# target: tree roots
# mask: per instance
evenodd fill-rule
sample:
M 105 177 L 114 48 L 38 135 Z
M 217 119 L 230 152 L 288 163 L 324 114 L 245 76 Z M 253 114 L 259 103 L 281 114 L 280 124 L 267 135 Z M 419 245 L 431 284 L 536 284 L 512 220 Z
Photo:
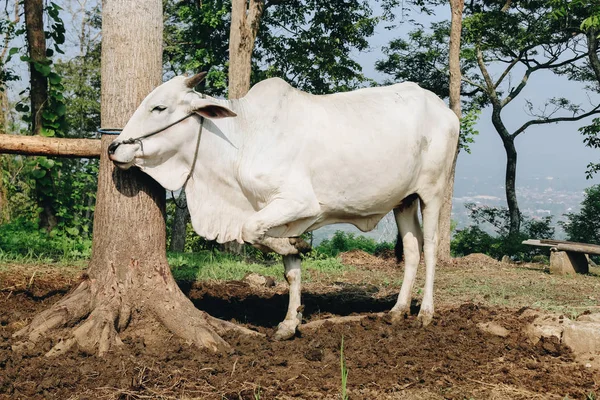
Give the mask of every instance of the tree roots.
M 35 316 L 28 326 L 15 333 L 12 337 L 22 340 L 13 345 L 13 351 L 20 351 L 33 347 L 43 338 L 51 335 L 58 336 L 58 341 L 45 356 L 54 356 L 63 354 L 73 348 L 89 354 L 104 355 L 123 344 L 118 334 L 126 329 L 131 318 L 132 310 L 131 304 L 137 304 L 136 310 L 142 313 L 150 312 L 153 316 L 175 335 L 196 346 L 214 351 L 229 351 L 231 346 L 219 336 L 230 331 L 251 335 L 262 335 L 259 333 L 213 317 L 195 308 L 191 301 L 185 296 L 173 282 L 174 287 L 166 283 L 163 287 L 157 287 L 151 284 L 150 290 L 114 290 L 115 286 L 100 285 L 94 280 L 86 279 L 72 292 L 48 309 Z

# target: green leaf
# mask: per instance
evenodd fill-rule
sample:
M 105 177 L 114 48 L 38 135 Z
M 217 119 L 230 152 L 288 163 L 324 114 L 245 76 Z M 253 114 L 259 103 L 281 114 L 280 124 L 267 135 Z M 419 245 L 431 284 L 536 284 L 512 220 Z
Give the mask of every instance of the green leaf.
M 56 112 L 59 117 L 65 115 L 66 111 L 66 107 L 64 103 L 61 103 L 56 106 Z
M 60 83 L 62 79 L 57 73 L 53 72 L 51 72 L 48 76 L 49 81 L 52 85 L 56 85 Z
M 51 159 L 45 158 L 41 159 L 40 158 L 39 164 L 43 167 L 47 169 L 50 169 L 54 167 L 55 163 L 55 161 Z
M 41 135 L 45 137 L 51 137 L 55 136 L 55 130 L 46 128 L 42 128 L 41 131 Z
M 43 178 L 46 174 L 46 171 L 42 169 L 35 169 L 33 170 L 32 171 L 32 175 L 35 179 L 39 179 Z
M 24 113 L 29 111 L 29 106 L 26 105 L 22 103 L 17 103 L 16 107 L 15 105 L 15 110 L 18 112 L 22 112 Z
M 57 44 L 54 44 L 54 47 L 55 51 L 61 54 L 64 54 L 64 51 L 63 51 L 59 48 Z
M 52 57 L 54 53 L 54 51 L 53 50 L 48 48 L 47 50 L 46 48 L 46 57 Z
M 48 76 L 50 74 L 51 70 L 51 68 L 47 65 L 45 65 L 40 62 L 34 62 L 34 68 L 44 76 Z
M 79 235 L 79 231 L 76 227 L 73 227 L 69 228 L 65 228 L 66 232 L 73 236 L 75 236 Z

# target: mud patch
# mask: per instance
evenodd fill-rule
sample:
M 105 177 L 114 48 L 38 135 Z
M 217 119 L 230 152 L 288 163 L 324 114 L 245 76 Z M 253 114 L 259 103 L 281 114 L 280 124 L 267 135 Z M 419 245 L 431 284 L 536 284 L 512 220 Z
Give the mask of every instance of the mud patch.
M 340 349 L 343 336 L 346 362 L 349 371 L 348 388 L 352 399 L 373 399 L 554 398 L 584 399 L 587 394 L 600 391 L 597 373 L 574 362 L 571 352 L 557 341 L 543 340 L 534 345 L 521 333 L 527 321 L 516 310 L 494 309 L 471 303 L 446 309 L 440 307 L 432 325 L 419 329 L 413 315 L 399 326 L 390 325 L 388 318 L 375 316 L 345 324 L 324 324 L 317 330 L 304 333 L 290 341 L 275 342 L 270 339 L 231 335 L 225 337 L 235 350 L 230 354 L 215 354 L 198 350 L 174 338 L 166 331 L 148 328 L 136 329 L 135 324 L 123 334 L 124 348 L 104 358 L 89 356 L 73 351 L 63 357 L 46 359 L 43 355 L 52 343 L 18 354 L 11 352 L 11 334 L 35 314 L 59 299 L 68 287 L 47 287 L 47 295 L 0 291 L 0 399 L 97 399 L 185 398 L 212 399 L 337 399 L 340 392 Z M 257 289 L 243 283 L 181 285 L 195 304 L 216 316 L 239 322 L 271 335 L 285 312 L 287 296 L 274 289 Z M 313 320 L 329 315 L 347 315 L 353 312 L 375 312 L 389 309 L 395 299 L 376 298 L 376 288 L 353 285 L 334 285 L 335 290 L 327 293 L 315 292 L 308 285 L 302 295 L 306 305 L 305 319 Z M 477 324 L 494 321 L 509 330 L 506 338 L 483 333 Z M 145 330 L 150 338 L 133 333 Z

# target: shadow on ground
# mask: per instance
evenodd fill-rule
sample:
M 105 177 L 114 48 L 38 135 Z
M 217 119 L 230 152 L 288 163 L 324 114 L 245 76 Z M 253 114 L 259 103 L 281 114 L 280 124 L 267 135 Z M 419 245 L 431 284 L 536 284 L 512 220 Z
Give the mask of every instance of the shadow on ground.
M 184 282 L 179 282 L 181 289 L 192 301 L 196 307 L 218 318 L 236 321 L 262 327 L 276 327 L 283 319 L 287 310 L 288 302 L 288 293 L 283 294 L 270 292 L 256 293 L 244 282 L 233 281 L 219 284 Z M 304 305 L 303 318 L 307 320 L 314 318 L 318 319 L 331 315 L 344 316 L 356 313 L 362 314 L 389 311 L 396 302 L 397 296 L 393 295 L 382 297 L 375 297 L 378 291 L 374 285 L 359 285 L 340 283 L 335 285 L 341 288 L 324 293 L 306 291 L 302 292 L 302 304 Z M 418 312 L 418 305 L 414 303 L 411 308 L 412 313 Z

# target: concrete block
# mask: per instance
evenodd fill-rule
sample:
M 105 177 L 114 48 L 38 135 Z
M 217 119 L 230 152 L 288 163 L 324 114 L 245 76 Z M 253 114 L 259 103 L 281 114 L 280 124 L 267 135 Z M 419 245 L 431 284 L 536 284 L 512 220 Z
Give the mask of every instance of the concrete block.
M 565 275 L 578 273 L 587 274 L 589 270 L 588 262 L 586 256 L 582 253 L 559 251 L 552 251 L 550 257 L 550 273 L 560 275 Z
M 575 354 L 590 353 L 600 353 L 600 323 L 577 321 L 579 322 L 568 324 L 566 325 L 563 332 L 563 343 L 569 347 Z

